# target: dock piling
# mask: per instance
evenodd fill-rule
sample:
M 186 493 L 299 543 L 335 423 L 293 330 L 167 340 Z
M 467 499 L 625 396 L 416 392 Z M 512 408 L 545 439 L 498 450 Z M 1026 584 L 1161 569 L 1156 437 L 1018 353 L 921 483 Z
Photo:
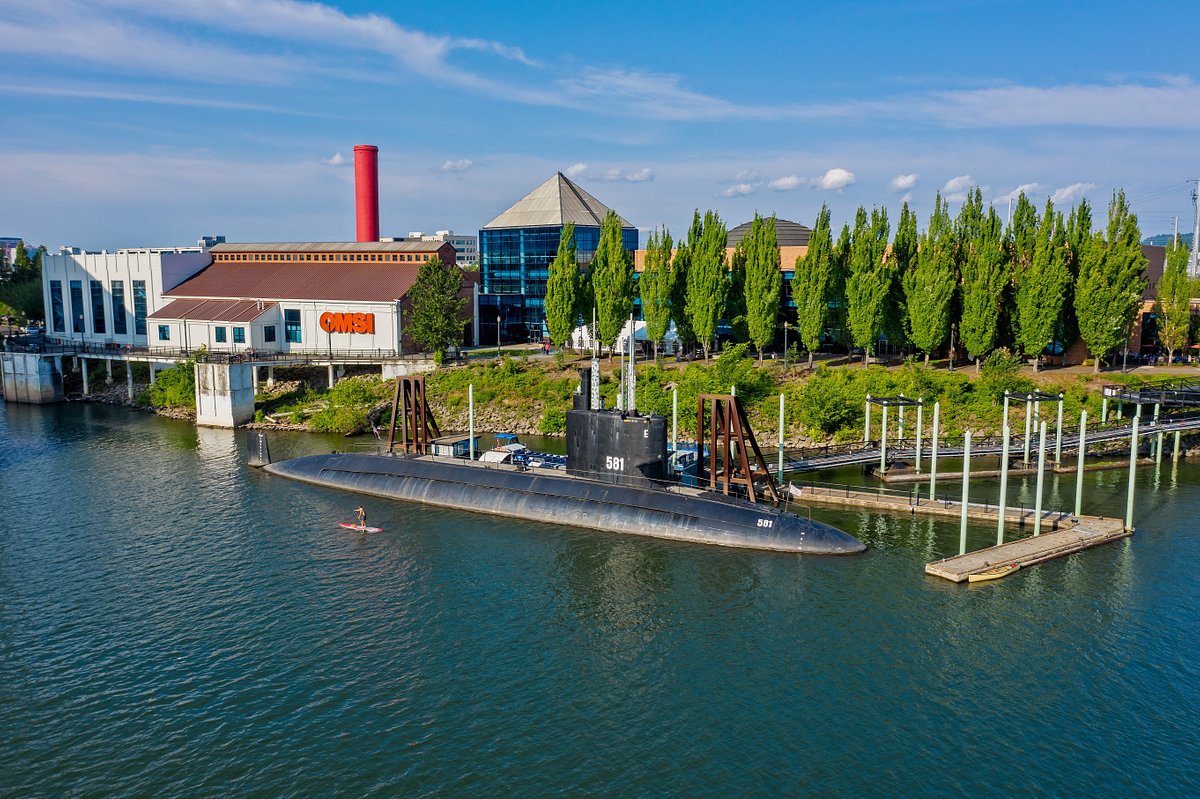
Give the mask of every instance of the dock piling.
M 1130 447 L 1129 475 L 1127 493 L 1127 505 L 1125 523 L 1126 530 L 1133 531 L 1133 510 L 1135 494 L 1136 467 L 1137 463 L 1138 447 L 1139 417 L 1135 416 L 1131 430 Z
M 1181 430 L 1175 430 L 1174 435 L 1173 462 L 1179 459 L 1181 447 Z
M 1064 394 L 1060 391 L 1058 403 L 1055 451 L 1055 468 L 1061 467 L 1062 453 L 1062 433 L 1063 421 L 1064 399 Z
M 1024 446 L 1023 457 L 1023 464 L 1028 466 L 1030 451 L 1030 441 L 1032 433 L 1032 423 L 1033 417 L 1031 413 L 1032 407 L 1032 395 L 1027 395 L 1025 411 L 1025 433 L 1023 445 Z
M 1074 515 L 1078 517 L 1082 512 L 1082 499 L 1086 452 L 1086 437 L 1087 411 L 1083 410 L 1080 417 L 1080 426 L 1078 452 L 1078 463 Z
M 784 443 L 785 421 L 785 395 L 781 392 L 779 396 L 779 423 L 778 446 L 778 480 L 782 483 L 784 476 Z
M 865 407 L 864 438 L 863 439 L 864 443 L 869 443 L 870 439 L 871 417 L 870 406 L 871 408 L 871 398 L 869 394 L 866 396 Z
M 1157 431 L 1155 446 L 1155 459 L 1156 465 L 1161 463 L 1163 444 L 1163 433 L 1159 425 L 1160 410 L 1161 404 L 1155 402 L 1153 419 L 1153 423 Z
M 1105 424 L 1107 420 L 1108 404 L 1108 400 L 1107 396 L 1102 396 L 1101 422 L 1100 420 L 1101 425 Z
M 885 401 L 883 406 L 882 415 L 881 448 L 879 474 L 881 478 L 886 471 L 888 421 L 888 406 Z
M 960 520 L 960 546 L 959 555 L 965 554 L 969 498 L 969 492 L 971 431 L 967 430 L 964 434 L 963 484 Z
M 1040 433 L 1038 443 L 1037 475 L 1036 486 L 1033 537 L 1040 535 L 1042 516 L 1042 506 L 1045 464 L 1046 436 L 1047 429 L 1045 421 L 1040 421 Z
M 935 401 L 932 429 L 931 450 L 931 464 L 929 497 L 932 502 L 936 499 L 937 457 L 938 451 L 938 444 L 940 413 L 940 402 Z
M 473 463 L 475 459 L 475 438 L 474 433 L 475 429 L 474 420 L 475 422 L 473 384 L 469 384 L 468 390 L 469 410 L 469 458 Z
M 672 388 L 672 447 L 673 451 L 677 451 L 678 447 L 678 392 L 677 388 Z
M 1009 390 L 1005 389 L 1003 397 L 1003 418 L 1002 429 L 1009 427 L 1009 413 L 1010 397 Z
M 898 429 L 897 442 L 898 446 L 902 446 L 904 437 L 904 419 L 905 405 L 901 404 L 898 409 L 897 413 L 898 417 Z M 899 396 L 903 400 L 904 396 L 902 392 Z
M 1006 423 L 1003 429 L 1000 489 L 998 505 L 997 540 L 997 546 L 1004 544 L 1004 529 L 1006 521 L 1006 510 L 1007 486 L 1009 462 L 1010 436 L 1011 432 L 1009 427 Z
M 921 471 L 922 442 L 923 426 L 923 399 L 918 401 L 917 412 L 915 458 L 915 470 L 918 475 Z

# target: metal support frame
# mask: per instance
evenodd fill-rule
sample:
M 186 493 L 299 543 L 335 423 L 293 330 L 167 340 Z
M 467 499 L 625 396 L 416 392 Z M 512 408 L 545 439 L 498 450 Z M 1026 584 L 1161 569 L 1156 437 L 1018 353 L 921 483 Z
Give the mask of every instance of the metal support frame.
M 744 486 L 749 501 L 758 502 L 755 479 L 764 483 L 767 495 L 775 502 L 780 501 L 773 476 L 762 454 L 739 400 L 733 395 L 700 394 L 698 398 L 697 421 L 698 483 L 703 483 L 705 469 L 703 451 L 706 440 L 708 445 L 708 489 L 715 491 L 719 487 L 726 496 L 734 484 Z M 721 469 L 718 469 L 718 449 L 721 454 Z M 757 468 L 752 470 L 751 455 Z M 710 423 L 706 424 L 706 406 Z
M 427 402 L 425 380 L 424 376 L 396 377 L 392 415 L 389 431 L 387 453 L 394 453 L 397 443 L 401 446 L 406 453 L 428 454 L 430 442 L 441 435 Z M 400 437 L 397 441 L 397 422 L 401 424 Z

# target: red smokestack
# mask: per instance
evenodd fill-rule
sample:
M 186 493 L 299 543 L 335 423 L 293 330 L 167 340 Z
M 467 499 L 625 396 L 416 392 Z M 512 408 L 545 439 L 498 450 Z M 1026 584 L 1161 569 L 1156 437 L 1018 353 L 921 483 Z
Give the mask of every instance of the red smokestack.
M 377 242 L 379 237 L 378 174 L 377 166 L 378 148 L 373 145 L 354 145 L 356 196 L 356 233 L 358 242 Z

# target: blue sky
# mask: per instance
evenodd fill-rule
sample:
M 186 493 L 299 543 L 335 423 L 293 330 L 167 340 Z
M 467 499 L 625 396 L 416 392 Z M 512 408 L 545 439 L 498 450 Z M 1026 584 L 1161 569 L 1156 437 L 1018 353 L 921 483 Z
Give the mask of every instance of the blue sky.
M 239 240 L 350 240 L 354 236 L 352 146 L 363 142 L 380 146 L 382 234 L 449 228 L 473 232 L 558 169 L 645 230 L 662 223 L 682 233 L 694 208 L 715 208 L 733 226 L 758 211 L 810 224 L 824 201 L 838 223 L 852 218 L 857 205 L 887 205 L 894 220 L 906 196 L 924 219 L 938 190 L 955 200 L 972 184 L 1005 211 L 1009 196 L 1023 186 L 1040 205 L 1049 196 L 1068 206 L 1084 195 L 1102 208 L 1115 186 L 1127 190 L 1147 234 L 1170 230 L 1174 216 L 1190 231 L 1193 208 L 1186 181 L 1200 176 L 1200 70 L 1190 55 L 1200 14 L 1190 3 L 1028 2 L 958 1 L 716 4 L 494 2 L 318 4 L 286 0 L 0 0 L 0 90 L 7 112 L 0 130 L 0 234 L 91 248 L 188 243 L 208 232 Z

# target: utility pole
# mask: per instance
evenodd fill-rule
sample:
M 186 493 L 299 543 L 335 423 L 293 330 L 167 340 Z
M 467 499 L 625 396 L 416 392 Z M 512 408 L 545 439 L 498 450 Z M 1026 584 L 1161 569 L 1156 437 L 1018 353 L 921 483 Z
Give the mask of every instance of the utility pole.
M 1195 209 L 1195 217 L 1191 253 L 1188 264 L 1188 276 L 1193 278 L 1200 276 L 1200 231 L 1200 178 L 1196 178 L 1196 189 L 1191 193 Z

